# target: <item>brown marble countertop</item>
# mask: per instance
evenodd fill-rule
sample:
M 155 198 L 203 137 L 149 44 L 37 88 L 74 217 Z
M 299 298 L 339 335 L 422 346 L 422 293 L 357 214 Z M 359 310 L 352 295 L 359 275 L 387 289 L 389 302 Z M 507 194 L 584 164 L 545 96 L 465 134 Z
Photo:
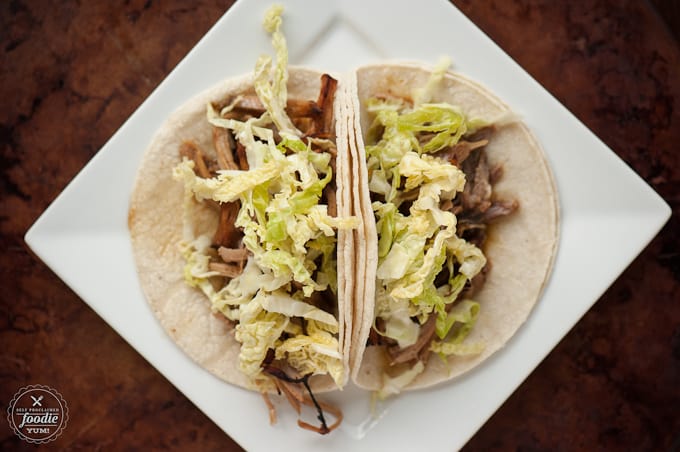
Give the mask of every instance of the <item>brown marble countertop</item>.
M 69 403 L 71 418 L 63 435 L 50 445 L 34 446 L 22 442 L 0 420 L 0 449 L 119 450 L 156 449 L 187 450 L 241 450 L 237 445 L 183 396 L 28 250 L 22 238 L 31 224 L 230 5 L 232 1 L 128 0 L 123 2 L 10 0 L 0 2 L 0 148 L 2 161 L 0 224 L 2 302 L 0 306 L 0 404 L 3 411 L 19 387 L 39 383 L 59 389 Z M 674 209 L 671 221 L 552 352 L 467 444 L 464 450 L 616 450 L 668 451 L 680 449 L 680 110 L 679 8 L 674 1 L 624 1 L 606 0 L 556 1 L 454 0 L 456 5 L 650 184 Z

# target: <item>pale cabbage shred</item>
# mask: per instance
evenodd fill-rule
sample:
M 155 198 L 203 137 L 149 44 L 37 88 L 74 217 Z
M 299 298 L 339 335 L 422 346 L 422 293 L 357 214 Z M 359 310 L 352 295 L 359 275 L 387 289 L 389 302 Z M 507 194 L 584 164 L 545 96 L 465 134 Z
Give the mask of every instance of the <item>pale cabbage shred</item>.
M 235 337 L 241 343 L 238 368 L 263 388 L 270 387 L 269 379 L 262 373 L 262 364 L 269 349 L 274 349 L 275 359 L 282 359 L 302 374 L 329 374 L 339 386 L 346 379 L 337 336 L 339 327 L 337 319 L 331 314 L 303 301 L 315 291 L 337 290 L 335 251 L 337 228 L 355 228 L 359 221 L 354 217 L 340 218 L 329 216 L 326 205 L 318 204 L 322 191 L 332 178 L 329 152 L 314 152 L 299 139 L 300 134 L 286 114 L 287 51 L 285 39 L 280 29 L 282 8 L 276 5 L 267 12 L 264 22 L 265 29 L 271 34 L 277 60 L 273 67 L 271 57 L 263 56 L 257 60 L 254 79 L 255 90 L 267 111 L 260 117 L 242 121 L 223 118 L 208 104 L 207 119 L 212 125 L 229 129 L 246 149 L 250 171 L 230 170 L 220 171 L 215 178 L 205 179 L 195 175 L 192 161 L 186 159 L 174 169 L 174 177 L 185 185 L 184 230 L 181 252 L 186 261 L 184 273 L 186 282 L 202 291 L 211 301 L 212 309 L 237 322 Z M 208 199 L 221 202 L 241 201 L 241 208 L 235 224 L 244 231 L 243 242 L 251 254 L 242 273 L 217 291 L 208 279 L 216 274 L 208 268 L 211 252 L 210 237 L 203 235 L 196 237 L 191 226 L 194 202 Z M 271 128 L 275 125 L 284 140 L 276 146 Z M 294 280 L 302 289 L 295 291 L 291 285 Z M 314 261 L 320 257 L 322 263 L 318 270 Z M 305 323 L 304 333 L 299 321 L 293 322 L 294 317 Z M 289 334 L 285 340 L 281 339 L 283 331 Z
M 384 321 L 384 331 L 377 332 L 395 340 L 402 349 L 417 342 L 421 327 L 431 315 L 436 315 L 436 337 L 429 348 L 441 356 L 479 354 L 483 348 L 483 343 L 462 343 L 475 323 L 480 305 L 472 300 L 459 300 L 448 313 L 444 307 L 456 298 L 464 288 L 465 283 L 479 273 L 486 264 L 486 258 L 479 248 L 456 235 L 456 216 L 439 208 L 442 201 L 451 200 L 464 189 L 465 175 L 462 170 L 445 160 L 428 155 L 458 142 L 462 136 L 485 125 L 484 120 L 470 120 L 456 107 L 448 104 L 428 102 L 448 65 L 449 61 L 442 61 L 433 72 L 425 87 L 413 93 L 414 106 L 398 99 L 368 99 L 368 111 L 376 117 L 369 131 L 369 139 L 377 143 L 366 147 L 370 191 L 384 196 L 385 202 L 376 201 L 372 204 L 379 234 L 376 303 L 375 315 Z M 378 395 L 382 397 L 397 393 L 424 371 L 424 364 L 419 362 L 394 377 L 385 374 Z M 417 189 L 418 195 L 406 216 L 398 211 L 405 193 Z M 450 279 L 446 285 L 435 289 L 434 280 L 445 266 L 449 269 Z M 422 144 L 416 136 L 420 132 L 429 132 L 433 136 Z M 454 264 L 458 265 L 458 274 L 453 274 Z

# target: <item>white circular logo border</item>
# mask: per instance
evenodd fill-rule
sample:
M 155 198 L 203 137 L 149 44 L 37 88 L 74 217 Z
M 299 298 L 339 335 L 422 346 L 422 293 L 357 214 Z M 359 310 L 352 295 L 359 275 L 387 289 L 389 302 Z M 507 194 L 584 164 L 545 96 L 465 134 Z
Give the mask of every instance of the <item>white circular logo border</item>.
M 65 429 L 69 421 L 68 406 L 62 395 L 56 390 L 48 386 L 42 385 L 30 385 L 21 388 L 15 393 L 7 409 L 7 419 L 10 427 L 20 439 L 33 444 L 44 444 L 56 440 Z M 48 392 L 54 396 L 59 404 L 63 415 L 63 420 L 61 425 L 49 437 L 41 439 L 35 439 L 28 437 L 18 429 L 18 428 L 15 424 L 13 414 L 15 406 L 19 398 L 29 391 L 38 389 Z

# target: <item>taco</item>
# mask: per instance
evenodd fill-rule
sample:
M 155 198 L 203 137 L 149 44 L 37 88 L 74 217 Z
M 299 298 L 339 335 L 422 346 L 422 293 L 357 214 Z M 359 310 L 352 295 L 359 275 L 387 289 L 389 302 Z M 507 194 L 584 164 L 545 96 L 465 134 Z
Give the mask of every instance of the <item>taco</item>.
M 272 35 L 278 58 L 260 57 L 253 73 L 228 80 L 194 97 L 172 113 L 154 137 L 141 163 L 130 203 L 129 228 L 141 286 L 154 314 L 174 341 L 199 364 L 227 382 L 261 392 L 274 416 L 268 393 L 284 394 L 299 412 L 301 404 L 314 405 L 319 411 L 321 427 L 298 422 L 303 427 L 326 433 L 339 423 L 341 414 L 313 398 L 313 393 L 344 387 L 348 378 L 351 329 L 351 289 L 354 275 L 352 230 L 359 220 L 350 216 L 347 117 L 344 85 L 331 75 L 303 68 L 288 68 L 285 40 L 281 32 L 281 8 L 271 8 L 264 25 Z M 321 408 L 336 414 L 336 424 L 327 427 Z
M 554 182 L 542 151 L 533 136 L 499 99 L 475 82 L 446 70 L 446 64 L 433 70 L 412 64 L 381 64 L 359 68 L 350 84 L 349 104 L 356 138 L 350 141 L 350 150 L 357 160 L 353 182 L 355 209 L 363 217 L 363 226 L 357 231 L 356 254 L 356 287 L 351 358 L 353 380 L 360 386 L 374 390 L 383 397 L 408 389 L 422 388 L 451 379 L 473 368 L 504 346 L 527 318 L 538 299 L 550 273 L 556 249 L 558 233 L 558 205 Z

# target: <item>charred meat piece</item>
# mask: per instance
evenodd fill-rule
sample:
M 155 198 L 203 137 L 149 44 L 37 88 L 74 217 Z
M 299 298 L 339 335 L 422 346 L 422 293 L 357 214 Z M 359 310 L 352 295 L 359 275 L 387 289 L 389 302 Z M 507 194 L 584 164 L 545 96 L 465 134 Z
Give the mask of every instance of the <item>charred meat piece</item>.
M 286 105 L 286 112 L 295 126 L 302 132 L 305 138 L 319 138 L 330 139 L 333 128 L 334 110 L 333 106 L 338 83 L 336 79 L 327 74 L 323 74 L 321 78 L 321 84 L 317 101 L 309 100 L 288 99 Z M 219 112 L 227 105 L 231 105 L 231 110 L 225 113 L 222 117 L 237 119 L 242 121 L 254 117 L 260 117 L 266 110 L 263 104 L 255 94 L 251 94 L 232 99 L 221 104 L 214 105 Z M 280 138 L 275 130 L 275 137 L 278 143 Z
M 336 186 L 333 181 L 324 187 L 322 195 L 324 200 L 328 207 L 328 214 L 333 217 L 337 217 L 337 211 L 336 190 Z
M 294 378 L 287 375 L 283 370 L 278 368 L 273 365 L 268 365 L 263 368 L 264 373 L 268 374 L 271 378 L 280 380 L 285 383 L 294 384 L 302 384 L 308 394 L 299 394 L 298 390 L 291 385 L 287 386 L 288 391 L 291 395 L 286 395 L 289 400 L 293 399 L 305 405 L 316 408 L 317 414 L 317 418 L 320 422 L 320 426 L 315 426 L 299 419 L 297 424 L 303 428 L 314 431 L 321 434 L 327 434 L 339 426 L 342 420 L 342 414 L 340 410 L 333 406 L 317 400 L 312 391 L 309 382 L 310 373 L 299 378 Z M 324 415 L 324 409 L 336 417 L 336 421 L 332 425 L 328 426 Z M 299 411 L 299 403 L 291 402 L 291 405 Z M 277 387 L 282 387 L 277 384 Z
M 390 366 L 418 359 L 424 348 L 428 348 L 434 336 L 436 324 L 437 315 L 432 312 L 426 322 L 422 325 L 418 339 L 413 345 L 401 349 L 397 346 L 388 348 L 388 352 L 391 358 Z
M 454 165 L 459 166 L 468 158 L 471 152 L 488 144 L 488 140 L 484 139 L 485 140 L 473 141 L 467 141 L 463 140 L 436 153 L 433 155 L 448 161 Z
M 315 116 L 315 119 L 312 133 L 310 135 L 320 138 L 330 138 L 330 133 L 333 127 L 333 118 L 334 110 L 333 105 L 338 82 L 328 74 L 323 74 L 321 78 L 321 88 L 316 103 L 322 114 Z
M 236 150 L 236 143 L 231 131 L 223 128 L 213 126 L 212 131 L 213 144 L 217 155 L 217 161 L 220 169 L 229 170 L 237 170 L 239 168 L 234 158 L 234 154 Z
M 248 251 L 245 247 L 237 248 L 228 248 L 221 245 L 218 249 L 218 253 L 219 255 L 225 263 L 238 263 L 247 260 L 248 256 Z
M 213 237 L 213 245 L 229 248 L 237 248 L 243 233 L 234 225 L 240 209 L 240 202 L 220 203 L 220 212 L 217 230 L 216 231 Z
M 194 171 L 198 176 L 205 178 L 210 178 L 211 176 L 205 156 L 199 147 L 194 142 L 188 141 L 184 141 L 180 146 L 179 153 L 180 157 L 185 157 L 195 162 Z
M 469 282 L 462 295 L 464 298 L 472 297 L 481 289 L 486 281 L 487 275 L 491 268 L 491 264 L 487 262 L 487 265 Z
M 234 278 L 241 274 L 242 270 L 238 265 L 225 263 L 215 262 L 211 262 L 207 265 L 211 271 L 218 272 L 222 276 L 229 278 Z
M 489 223 L 501 217 L 506 216 L 511 214 L 518 209 L 519 203 L 515 200 L 510 201 L 502 200 L 495 200 L 487 210 L 483 214 L 481 218 L 481 222 Z
M 471 153 L 469 157 L 463 162 L 462 169 L 466 176 L 466 182 L 464 190 L 462 193 L 462 203 L 464 210 L 474 210 L 483 212 L 491 205 L 490 201 L 492 190 L 489 178 L 489 169 L 485 153 L 479 148 L 477 151 Z
M 236 145 L 236 154 L 238 158 L 238 163 L 239 169 L 243 170 L 245 171 L 249 169 L 249 164 L 247 158 L 247 156 L 245 151 L 245 147 L 239 142 L 237 142 Z

